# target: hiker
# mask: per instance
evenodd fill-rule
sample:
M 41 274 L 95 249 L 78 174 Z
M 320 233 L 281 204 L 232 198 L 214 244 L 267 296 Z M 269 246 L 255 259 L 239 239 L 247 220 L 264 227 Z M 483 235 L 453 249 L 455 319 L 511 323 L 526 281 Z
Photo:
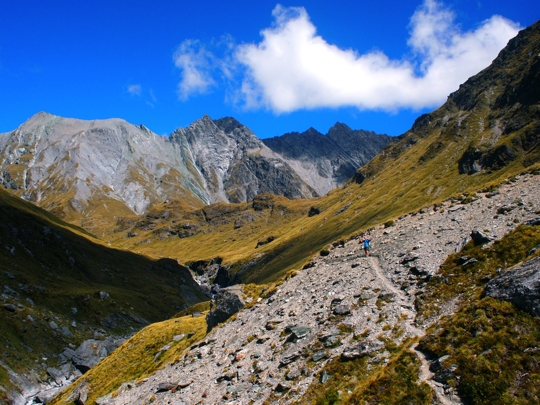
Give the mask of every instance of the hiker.
M 371 238 L 371 237 L 368 233 L 363 239 L 363 244 L 366 257 L 369 257 L 370 246 Z

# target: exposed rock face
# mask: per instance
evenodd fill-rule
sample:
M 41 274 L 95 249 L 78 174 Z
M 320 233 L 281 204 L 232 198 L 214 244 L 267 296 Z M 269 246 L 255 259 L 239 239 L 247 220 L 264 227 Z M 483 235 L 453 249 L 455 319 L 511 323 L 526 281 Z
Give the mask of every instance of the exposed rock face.
M 114 206 L 114 201 L 120 201 L 136 213 L 143 213 L 150 204 L 175 196 L 209 201 L 199 174 L 194 168 L 194 163 L 183 152 L 180 145 L 171 143 L 168 139 L 157 135 L 143 126 L 138 127 L 119 119 L 86 121 L 82 120 L 63 118 L 42 112 L 35 115 L 13 132 L 0 135 L 0 181 L 7 189 L 18 190 L 17 194 L 54 212 L 62 218 L 71 211 L 81 213 L 103 200 Z
M 206 319 L 208 326 L 209 331 L 220 323 L 224 322 L 246 305 L 242 297 L 241 287 L 230 287 L 219 292 L 217 296 L 213 302 L 213 306 L 207 315 Z
M 169 138 L 158 136 L 142 125 L 136 126 L 119 119 L 85 121 L 60 117 L 42 112 L 32 117 L 13 132 L 0 134 L 0 185 L 65 219 L 88 218 L 95 222 L 101 211 L 122 217 L 133 212 L 140 214 L 156 203 L 173 198 L 181 198 L 192 204 L 199 205 L 215 202 L 246 202 L 263 193 L 279 194 L 291 198 L 308 198 L 323 194 L 347 180 L 356 169 L 370 159 L 390 138 L 363 131 L 354 131 L 338 123 L 325 138 L 313 130 L 299 136 L 284 137 L 293 140 L 295 146 L 291 152 L 286 144 L 277 142 L 279 138 L 268 142 L 276 147 L 275 152 L 255 136 L 253 132 L 233 118 L 228 117 L 213 121 L 210 117 L 205 116 L 188 127 L 176 129 Z
M 485 295 L 496 298 L 512 302 L 519 308 L 530 313 L 535 316 L 540 317 L 540 257 L 536 257 L 523 264 L 517 268 L 507 272 L 489 282 L 485 288 Z
M 329 131 L 326 136 L 312 128 L 302 133 L 295 132 L 272 138 L 262 140 L 269 148 L 283 156 L 299 175 L 321 195 L 342 184 L 353 176 L 358 168 L 365 164 L 393 139 L 386 135 L 379 135 L 369 131 L 359 130 L 353 130 L 343 123 L 336 123 Z
M 212 202 L 222 201 L 235 202 L 243 202 L 252 200 L 256 195 L 268 192 L 283 195 L 290 198 L 309 197 L 315 196 L 316 192 L 298 176 L 285 160 L 273 152 L 246 127 L 233 118 L 228 117 L 213 121 L 210 117 L 205 116 L 184 129 L 180 128 L 170 135 L 173 143 L 185 144 L 189 145 L 190 153 L 205 180 L 205 184 Z

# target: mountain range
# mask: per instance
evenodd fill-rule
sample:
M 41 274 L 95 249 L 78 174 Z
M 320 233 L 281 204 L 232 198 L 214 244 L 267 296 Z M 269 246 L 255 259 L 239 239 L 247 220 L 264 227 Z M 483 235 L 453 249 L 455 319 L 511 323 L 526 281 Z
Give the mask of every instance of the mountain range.
M 263 193 L 279 194 L 291 198 L 308 198 L 324 194 L 350 178 L 358 167 L 364 164 L 392 139 L 387 136 L 364 131 L 354 131 L 343 124 L 336 124 L 327 135 L 289 134 L 263 142 L 250 130 L 233 118 L 212 119 L 206 115 L 186 128 L 179 128 L 168 137 L 161 137 L 142 125 L 136 126 L 119 119 L 85 121 L 60 117 L 41 112 L 32 117 L 13 132 L 0 134 L 0 181 L 7 189 L 61 217 L 94 231 L 102 224 L 109 224 L 117 217 L 143 213 L 156 204 L 174 198 L 182 199 L 195 208 L 213 202 L 246 202 Z

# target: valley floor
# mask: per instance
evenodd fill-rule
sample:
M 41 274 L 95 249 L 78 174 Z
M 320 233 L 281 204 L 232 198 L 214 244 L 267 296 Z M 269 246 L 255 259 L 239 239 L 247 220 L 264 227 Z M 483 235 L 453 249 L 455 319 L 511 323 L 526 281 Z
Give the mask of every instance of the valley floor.
M 165 368 L 137 384 L 125 384 L 114 394 L 100 400 L 100 404 L 205 404 L 226 403 L 237 404 L 290 403 L 305 402 L 304 396 L 313 384 L 332 384 L 332 377 L 323 370 L 334 359 L 354 360 L 369 354 L 363 367 L 367 376 L 389 362 L 391 348 L 422 336 L 430 323 L 455 310 L 457 302 L 441 302 L 431 319 L 416 319 L 415 298 L 421 291 L 423 279 L 436 276 L 439 267 L 449 254 L 459 251 L 475 229 L 494 239 L 499 239 L 522 222 L 537 217 L 540 209 L 540 176 L 525 175 L 503 185 L 498 190 L 479 194 L 466 204 L 451 200 L 438 207 L 429 207 L 396 220 L 390 227 L 379 226 L 371 230 L 373 248 L 372 257 L 366 258 L 357 238 L 334 246 L 327 257 L 314 256 L 308 268 L 292 273 L 273 292 L 267 291 L 263 299 L 238 313 L 229 321 L 211 331 L 202 342 L 191 347 L 180 361 Z M 438 393 L 439 403 L 460 403 L 449 389 L 445 396 L 442 385 L 431 381 L 425 357 L 418 355 L 423 365 L 420 380 L 427 380 Z

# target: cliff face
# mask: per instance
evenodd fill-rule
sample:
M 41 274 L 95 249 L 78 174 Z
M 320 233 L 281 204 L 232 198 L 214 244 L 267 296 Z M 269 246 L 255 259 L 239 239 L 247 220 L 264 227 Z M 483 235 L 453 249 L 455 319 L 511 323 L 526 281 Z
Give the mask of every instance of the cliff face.
M 181 128 L 177 130 L 170 136 L 173 143 L 187 143 L 196 165 L 204 179 L 208 193 L 212 202 L 222 201 L 227 202 L 243 202 L 252 200 L 256 195 L 267 192 L 283 195 L 290 198 L 307 198 L 317 195 L 314 189 L 307 184 L 300 177 L 289 165 L 285 160 L 271 150 L 246 127 L 233 118 L 228 117 L 213 121 L 210 117 L 205 116 L 185 129 Z
M 353 130 L 344 124 L 336 123 L 329 131 L 326 136 L 312 128 L 302 133 L 295 132 L 276 137 L 262 140 L 268 147 L 285 158 L 288 162 L 302 178 L 322 195 L 334 188 L 341 185 L 353 176 L 358 168 L 364 165 L 393 139 L 386 135 L 379 135 L 372 132 L 361 130 Z

